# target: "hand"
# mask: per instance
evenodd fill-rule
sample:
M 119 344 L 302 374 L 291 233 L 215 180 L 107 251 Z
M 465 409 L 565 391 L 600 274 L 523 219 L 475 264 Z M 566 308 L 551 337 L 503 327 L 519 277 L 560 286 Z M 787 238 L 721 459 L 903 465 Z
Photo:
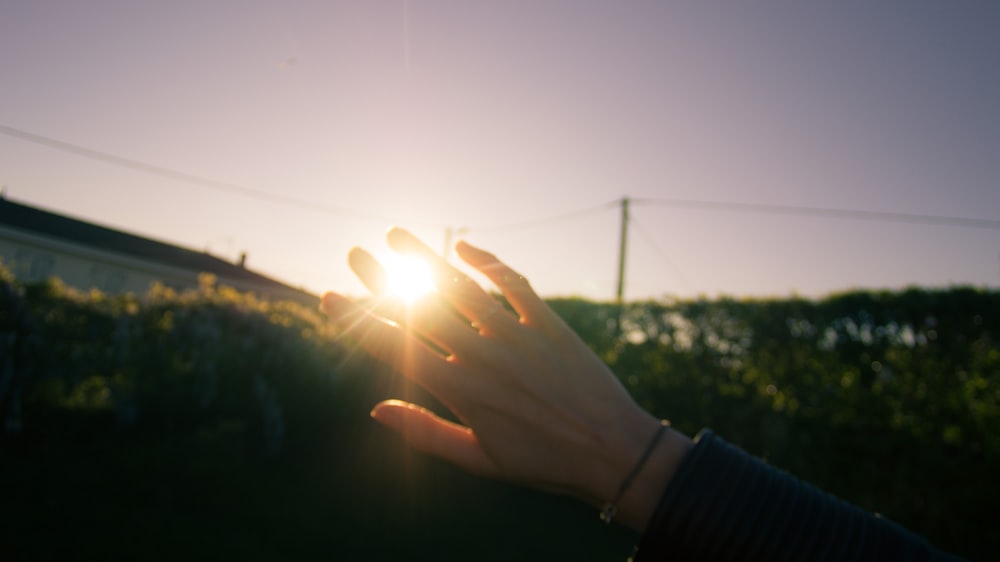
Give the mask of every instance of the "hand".
M 390 246 L 398 252 L 418 255 L 431 266 L 438 290 L 436 298 L 426 298 L 412 306 L 401 322 L 391 322 L 333 292 L 323 296 L 322 307 L 346 332 L 354 335 L 366 351 L 428 390 L 454 413 L 461 423 L 450 422 L 418 406 L 393 399 L 377 404 L 371 414 L 377 421 L 398 432 L 417 449 L 439 456 L 475 474 L 515 482 L 546 491 L 574 495 L 599 507 L 613 497 L 661 424 L 637 405 L 611 371 L 542 300 L 523 277 L 489 253 L 460 241 L 455 249 L 461 259 L 487 277 L 498 288 L 514 310 L 509 311 L 469 277 L 453 267 L 408 232 L 397 228 L 387 233 Z M 641 531 L 665 486 L 691 441 L 670 430 L 619 503 L 619 520 Z M 362 281 L 378 295 L 384 286 L 385 273 L 374 257 L 357 247 L 349 254 L 349 264 Z

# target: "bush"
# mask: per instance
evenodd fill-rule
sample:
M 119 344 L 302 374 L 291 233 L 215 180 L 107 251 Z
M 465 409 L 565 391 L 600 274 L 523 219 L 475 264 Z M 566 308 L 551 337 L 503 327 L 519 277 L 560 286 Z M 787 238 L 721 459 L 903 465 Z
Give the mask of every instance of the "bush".
M 619 312 L 616 306 L 570 299 L 552 302 L 574 328 L 580 329 L 643 406 L 691 434 L 705 426 L 777 466 L 861 506 L 898 521 L 946 548 L 973 558 L 988 558 L 1000 548 L 1000 541 L 978 522 L 991 520 L 1000 495 L 992 480 L 1000 468 L 1000 313 L 1000 293 L 959 287 L 943 290 L 910 289 L 897 292 L 851 292 L 813 301 L 799 298 L 632 303 Z
M 625 530 L 605 528 L 588 506 L 470 477 L 445 464 L 409 450 L 365 416 L 374 401 L 397 395 L 444 410 L 427 395 L 359 354 L 314 310 L 293 303 L 269 302 L 204 280 L 200 289 L 179 294 L 161 286 L 142 296 L 76 292 L 54 281 L 24 287 L 0 269 L 0 457 L 0 481 L 7 482 L 0 540 L 13 559 L 116 558 L 257 559 L 339 558 L 623 560 L 636 537 Z M 993 483 L 1000 455 L 1000 299 L 995 291 L 957 289 L 855 292 L 814 300 L 799 299 L 639 302 L 624 307 L 575 299 L 552 299 L 549 304 L 607 361 L 642 405 L 690 434 L 706 426 L 774 464 L 862 506 L 903 523 L 944 548 L 983 560 L 1000 548 L 988 525 L 1000 497 Z

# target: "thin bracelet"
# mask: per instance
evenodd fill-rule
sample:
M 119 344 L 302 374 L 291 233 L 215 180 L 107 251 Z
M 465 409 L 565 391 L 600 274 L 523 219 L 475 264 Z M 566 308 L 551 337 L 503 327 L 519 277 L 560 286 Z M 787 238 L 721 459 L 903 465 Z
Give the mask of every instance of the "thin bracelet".
M 618 505 L 625 492 L 646 462 L 668 426 L 670 421 L 662 420 L 660 426 L 643 453 L 636 465 L 623 481 L 614 499 L 606 503 L 600 515 L 601 519 L 607 524 L 610 524 L 617 513 Z

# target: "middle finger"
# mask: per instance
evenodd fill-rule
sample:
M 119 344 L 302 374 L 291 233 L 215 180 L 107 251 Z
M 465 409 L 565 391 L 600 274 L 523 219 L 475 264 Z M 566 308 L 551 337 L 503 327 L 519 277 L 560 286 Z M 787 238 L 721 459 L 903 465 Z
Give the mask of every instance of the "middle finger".
M 435 294 L 429 294 L 406 306 L 397 302 L 375 303 L 378 313 L 401 325 L 406 329 L 412 330 L 429 339 L 438 347 L 450 353 L 455 353 L 457 349 L 468 348 L 476 334 L 467 323 L 446 307 Z M 349 252 L 349 265 L 366 287 L 377 297 L 384 297 L 387 284 L 387 273 L 375 257 L 363 249 L 356 247 Z
M 402 253 L 413 253 L 428 261 L 432 269 L 439 292 L 463 315 L 482 330 L 506 331 L 519 323 L 519 319 L 503 308 L 496 308 L 497 300 L 470 277 L 451 265 L 425 244 L 406 230 L 399 228 L 392 228 L 387 235 L 388 242 L 393 249 Z

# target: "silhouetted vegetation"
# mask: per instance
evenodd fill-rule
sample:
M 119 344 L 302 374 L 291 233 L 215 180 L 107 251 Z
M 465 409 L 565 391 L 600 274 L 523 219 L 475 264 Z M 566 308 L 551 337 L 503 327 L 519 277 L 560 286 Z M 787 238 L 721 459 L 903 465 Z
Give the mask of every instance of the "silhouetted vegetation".
M 406 449 L 397 438 L 368 419 L 368 409 L 381 398 L 400 397 L 435 406 L 426 394 L 353 350 L 316 311 L 293 303 L 270 303 L 205 281 L 200 291 L 177 294 L 161 287 L 142 297 L 78 293 L 53 282 L 22 287 L 4 271 L 0 280 L 0 437 L 0 548 L 4 559 L 191 559 L 624 560 L 636 536 L 621 529 L 605 527 L 588 506 L 470 477 L 448 465 Z M 993 480 L 1000 467 L 1000 293 L 955 288 L 893 292 L 854 292 L 822 299 L 700 300 L 631 303 L 620 313 L 615 305 L 568 298 L 549 302 L 614 369 L 642 405 L 692 435 L 705 426 L 771 462 L 832 492 L 913 528 L 939 545 L 975 559 L 988 559 L 1000 548 L 991 523 L 1000 495 Z

